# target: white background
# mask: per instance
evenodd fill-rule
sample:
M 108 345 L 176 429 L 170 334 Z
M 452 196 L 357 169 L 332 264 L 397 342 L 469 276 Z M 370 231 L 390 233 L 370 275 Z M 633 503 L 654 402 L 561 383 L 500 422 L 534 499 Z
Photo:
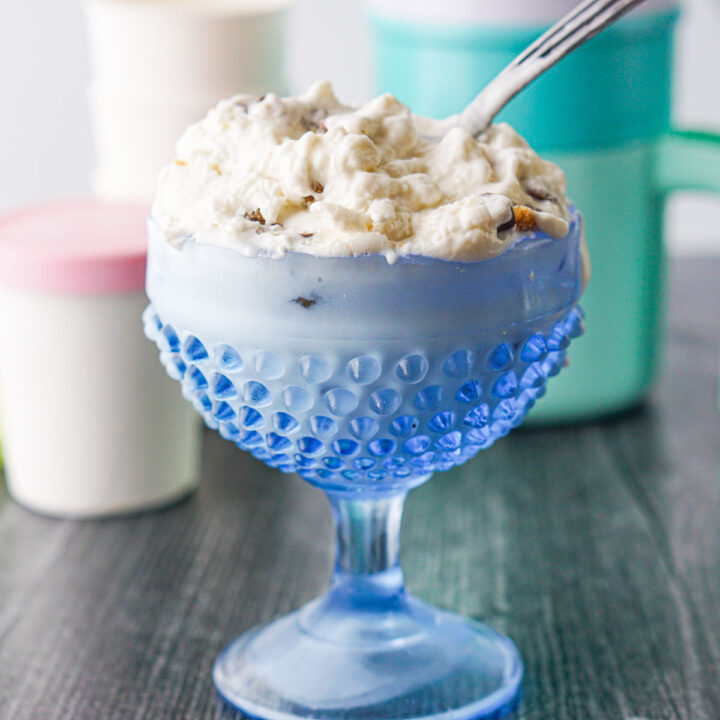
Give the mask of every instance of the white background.
M 82 11 L 82 0 L 0 0 L 0 209 L 48 198 L 81 195 L 89 193 L 88 175 L 92 164 L 92 144 L 85 92 L 90 76 Z M 361 0 L 298 0 L 291 13 L 289 38 L 289 76 L 293 91 L 301 90 L 318 78 L 330 78 L 343 99 L 360 102 L 373 94 L 374 73 L 370 37 L 363 18 Z M 678 38 L 675 118 L 678 124 L 720 129 L 720 0 L 686 0 Z M 720 199 L 678 197 L 671 202 L 668 221 L 668 238 L 673 252 L 720 252 Z

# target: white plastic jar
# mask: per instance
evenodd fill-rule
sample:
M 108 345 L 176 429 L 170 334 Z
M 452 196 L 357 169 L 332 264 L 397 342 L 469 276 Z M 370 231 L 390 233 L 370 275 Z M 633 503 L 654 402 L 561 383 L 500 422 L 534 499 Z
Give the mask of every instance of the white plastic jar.
M 285 25 L 289 0 L 84 0 L 90 49 L 91 81 L 88 93 L 96 152 L 96 160 L 92 180 L 95 194 L 106 199 L 150 200 L 153 196 L 156 176 L 161 166 L 171 159 L 175 142 L 187 125 L 198 120 L 222 98 L 241 92 L 263 94 L 269 91 L 285 93 L 287 89 L 285 70 Z
M 7 482 L 10 495 L 25 507 L 50 516 L 92 517 L 149 509 L 175 501 L 195 489 L 199 477 L 200 433 L 194 414 L 158 362 L 156 350 L 143 336 L 141 315 L 145 306 L 146 206 L 76 201 L 50 204 L 12 212 L 0 218 L 0 411 Z

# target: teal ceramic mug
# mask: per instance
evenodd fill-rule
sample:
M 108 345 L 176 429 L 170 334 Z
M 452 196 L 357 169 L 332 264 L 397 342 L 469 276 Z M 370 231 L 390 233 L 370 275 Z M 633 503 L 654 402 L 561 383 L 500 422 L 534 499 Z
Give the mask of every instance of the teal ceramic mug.
M 665 197 L 673 191 L 683 189 L 720 192 L 720 137 L 671 129 L 671 88 L 674 32 L 679 13 L 672 4 L 653 0 L 596 37 L 519 94 L 497 118 L 512 123 L 539 153 L 561 166 L 568 176 L 568 193 L 584 213 L 594 275 L 582 302 L 587 316 L 587 335 L 574 347 L 570 365 L 530 416 L 537 421 L 583 420 L 626 409 L 643 399 L 658 367 L 663 311 L 664 257 L 662 234 Z M 406 0 L 385 0 L 370 6 L 369 15 L 374 32 L 379 88 L 394 94 L 418 113 L 442 118 L 462 109 L 480 89 L 550 24 L 573 6 L 576 0 L 503 0 L 449 0 L 437 5 Z

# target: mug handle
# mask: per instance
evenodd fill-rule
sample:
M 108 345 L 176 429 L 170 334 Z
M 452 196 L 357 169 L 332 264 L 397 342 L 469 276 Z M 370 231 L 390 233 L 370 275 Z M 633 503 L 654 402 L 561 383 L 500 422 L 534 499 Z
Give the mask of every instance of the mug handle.
M 657 190 L 664 194 L 679 190 L 693 190 L 720 193 L 720 135 L 706 132 L 687 130 L 672 130 L 661 140 L 657 160 L 655 179 Z M 720 393 L 717 401 L 720 405 Z
M 658 151 L 655 178 L 656 188 L 664 194 L 680 190 L 706 191 L 720 193 L 720 135 L 707 132 L 673 129 L 661 139 Z

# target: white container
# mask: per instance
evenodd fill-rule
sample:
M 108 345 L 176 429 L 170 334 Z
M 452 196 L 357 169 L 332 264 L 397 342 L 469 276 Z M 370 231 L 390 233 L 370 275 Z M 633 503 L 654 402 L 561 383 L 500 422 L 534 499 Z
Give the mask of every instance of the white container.
M 96 162 L 91 175 L 91 183 L 95 196 L 107 200 L 134 201 L 150 201 L 155 193 L 156 180 L 160 168 L 173 158 L 175 142 L 188 125 L 202 118 L 209 107 L 217 101 L 206 96 L 156 100 L 144 97 L 127 97 L 115 92 L 91 88 L 88 97 L 94 129 Z
M 9 493 L 18 503 L 43 514 L 77 517 L 93 517 L 148 509 L 171 503 L 195 489 L 199 475 L 199 430 L 192 411 L 159 364 L 154 347 L 143 336 L 141 314 L 147 302 L 144 291 L 146 208 L 73 201 L 34 208 L 0 217 L 0 413 L 3 429 L 3 447 Z
M 93 84 L 102 89 L 127 90 L 133 94 L 153 98 L 181 97 L 187 93 L 193 95 L 199 92 L 219 98 L 234 92 L 265 92 L 269 90 L 285 90 L 284 60 L 286 11 L 290 0 L 85 0 Z
M 96 149 L 96 160 L 92 178 L 93 192 L 104 199 L 149 200 L 153 196 L 157 172 L 172 156 L 174 144 L 187 125 L 198 120 L 222 98 L 238 93 L 262 94 L 271 91 L 283 94 L 287 92 L 285 68 L 285 26 L 289 0 L 86 0 L 85 7 L 90 49 L 91 81 L 88 94 Z

